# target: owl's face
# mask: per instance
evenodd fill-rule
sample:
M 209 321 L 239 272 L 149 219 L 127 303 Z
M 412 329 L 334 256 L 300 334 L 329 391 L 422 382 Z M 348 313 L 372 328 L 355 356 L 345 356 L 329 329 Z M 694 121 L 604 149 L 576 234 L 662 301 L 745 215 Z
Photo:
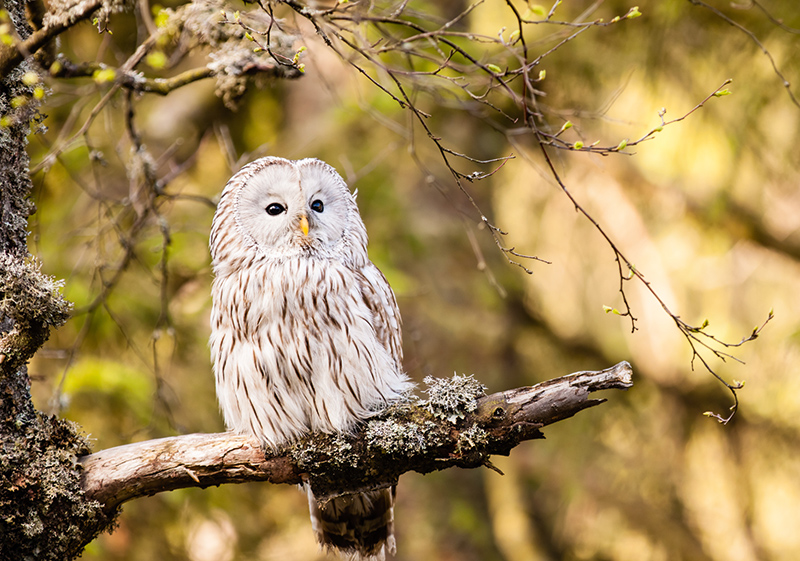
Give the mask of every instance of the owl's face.
M 310 159 L 294 161 L 271 157 L 258 160 L 245 167 L 230 180 L 223 194 L 225 210 L 221 199 L 214 226 L 222 228 L 220 214 L 228 214 L 228 204 L 232 204 L 236 230 L 262 254 L 271 257 L 314 256 L 323 257 L 335 257 L 352 253 L 354 246 L 366 247 L 366 233 L 353 197 L 345 183 L 332 167 L 318 160 Z

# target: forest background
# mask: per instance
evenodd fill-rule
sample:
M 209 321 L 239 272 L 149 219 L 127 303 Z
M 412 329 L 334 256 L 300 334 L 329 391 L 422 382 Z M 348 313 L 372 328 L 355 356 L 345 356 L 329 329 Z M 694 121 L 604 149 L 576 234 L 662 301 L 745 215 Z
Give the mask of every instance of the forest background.
M 63 295 L 76 304 L 72 319 L 55 333 L 30 365 L 34 401 L 39 409 L 76 421 L 88 432 L 96 449 L 169 435 L 222 430 L 207 351 L 210 274 L 207 238 L 216 198 L 233 171 L 258 156 L 316 157 L 333 164 L 354 189 L 370 236 L 370 256 L 391 282 L 403 313 L 407 372 L 420 383 L 426 375 L 474 374 L 492 392 L 629 359 L 636 375 L 632 391 L 546 430 L 547 440 L 527 443 L 495 462 L 505 476 L 486 469 L 403 476 L 396 508 L 399 559 L 791 560 L 800 557 L 800 319 L 800 105 L 800 15 L 791 1 L 740 2 L 641 1 L 637 8 L 620 1 L 564 2 L 543 6 L 508 1 L 317 4 L 358 19 L 316 20 L 276 2 L 276 24 L 268 43 L 266 9 L 232 2 L 196 2 L 192 43 L 184 30 L 169 30 L 184 4 L 139 1 L 135 9 L 75 26 L 60 36 L 61 65 L 40 83 L 44 131 L 29 136 L 37 214 L 31 216 L 29 246 L 46 273 L 65 280 Z M 304 495 L 289 487 L 249 484 L 173 491 L 126 504 L 115 532 L 100 537 L 83 553 L 86 560 L 323 559 L 311 532 Z M 278 68 L 246 81 L 231 71 L 192 79 L 163 96 L 116 87 L 135 48 L 158 35 L 136 69 L 149 78 L 170 78 L 197 68 L 226 67 L 220 29 L 236 29 L 249 48 L 267 50 Z M 725 342 L 738 343 L 775 312 L 756 340 L 737 348 L 713 346 L 744 361 L 724 360 L 695 343 L 697 358 L 676 317 Z M 404 19 L 430 32 L 438 29 L 473 61 L 428 36 L 403 44 L 418 31 L 364 20 L 363 14 Z M 530 72 L 509 81 L 509 90 L 529 96 L 531 126 L 497 77 L 512 78 L 521 57 L 520 26 Z M 727 418 L 734 396 L 701 362 L 738 389 L 739 408 L 727 425 L 703 415 L 706 410 Z M 345 29 L 330 47 L 308 22 L 312 20 Z M 387 45 L 394 47 L 370 58 L 358 53 Z M 576 210 L 565 189 L 602 230 Z M 550 143 L 545 161 L 538 141 Z

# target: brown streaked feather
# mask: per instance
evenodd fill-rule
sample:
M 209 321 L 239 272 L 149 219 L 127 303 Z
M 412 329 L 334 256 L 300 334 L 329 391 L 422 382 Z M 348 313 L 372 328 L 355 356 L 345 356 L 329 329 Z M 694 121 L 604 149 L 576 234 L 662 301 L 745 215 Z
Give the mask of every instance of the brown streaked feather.
M 326 548 L 337 550 L 356 559 L 383 561 L 387 553 L 394 555 L 395 550 L 393 506 L 395 495 L 395 487 L 351 495 L 345 495 L 331 499 L 322 505 L 318 503 L 309 486 L 306 486 L 312 523 L 318 542 Z
M 360 282 L 360 290 L 365 303 L 373 314 L 374 318 L 373 323 L 377 339 L 391 354 L 399 368 L 402 368 L 403 353 L 402 344 L 401 317 L 394 293 L 382 272 L 373 263 L 368 263 L 357 278 Z

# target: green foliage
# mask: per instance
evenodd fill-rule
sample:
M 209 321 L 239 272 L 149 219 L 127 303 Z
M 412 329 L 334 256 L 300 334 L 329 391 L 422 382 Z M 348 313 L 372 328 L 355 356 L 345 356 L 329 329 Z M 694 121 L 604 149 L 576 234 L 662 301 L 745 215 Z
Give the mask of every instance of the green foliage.
M 124 415 L 127 410 L 134 416 L 132 420 L 134 426 L 146 424 L 149 419 L 152 408 L 152 399 L 155 389 L 152 377 L 147 373 L 125 364 L 109 360 L 88 357 L 79 361 L 71 368 L 69 377 L 66 379 L 63 390 L 67 395 L 79 400 L 82 407 L 93 404 L 107 414 L 112 411 L 114 415 Z M 81 415 L 81 409 L 77 408 L 76 414 Z

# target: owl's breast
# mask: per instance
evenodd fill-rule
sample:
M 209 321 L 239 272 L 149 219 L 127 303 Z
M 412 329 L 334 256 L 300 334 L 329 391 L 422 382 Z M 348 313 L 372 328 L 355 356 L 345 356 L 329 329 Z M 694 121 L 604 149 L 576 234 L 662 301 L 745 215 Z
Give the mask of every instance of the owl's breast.
M 231 282 L 239 302 L 232 307 L 239 316 L 240 327 L 250 335 L 263 330 L 270 330 L 274 326 L 290 326 L 292 336 L 321 335 L 321 330 L 327 326 L 342 327 L 354 321 L 353 312 L 358 316 L 359 308 L 356 274 L 335 261 L 311 259 L 290 259 L 261 265 L 248 270 L 240 271 Z
M 381 317 L 374 312 L 364 291 L 365 275 L 338 262 L 329 260 L 293 259 L 266 263 L 215 280 L 214 317 L 218 333 L 212 337 L 212 347 L 227 348 L 220 340 L 230 341 L 229 361 L 215 361 L 215 367 L 229 370 L 222 376 L 217 372 L 219 394 L 219 380 L 223 378 L 230 387 L 228 394 L 238 396 L 243 393 L 249 402 L 259 402 L 263 408 L 287 419 L 285 425 L 310 430 L 334 431 L 350 429 L 358 421 L 371 415 L 374 410 L 404 394 L 411 386 L 388 347 L 377 335 L 390 327 L 375 328 Z M 262 432 L 262 439 L 272 442 L 286 440 L 286 437 Z

